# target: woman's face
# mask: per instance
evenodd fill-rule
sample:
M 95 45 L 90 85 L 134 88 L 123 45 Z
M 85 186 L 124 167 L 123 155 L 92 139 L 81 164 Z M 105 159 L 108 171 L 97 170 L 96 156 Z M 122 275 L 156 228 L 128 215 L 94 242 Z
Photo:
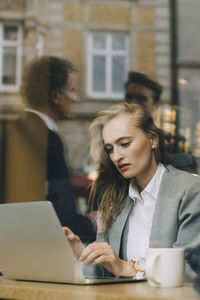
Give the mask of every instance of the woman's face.
M 118 116 L 111 120 L 104 126 L 102 134 L 106 150 L 111 160 L 123 177 L 128 178 L 136 177 L 138 179 L 145 176 L 146 180 L 150 176 L 153 171 L 153 175 L 157 168 L 157 164 L 155 158 L 154 153 L 151 149 L 156 148 L 157 144 L 157 139 L 155 135 L 146 133 L 141 129 L 134 124 L 133 116 L 129 113 L 125 113 Z

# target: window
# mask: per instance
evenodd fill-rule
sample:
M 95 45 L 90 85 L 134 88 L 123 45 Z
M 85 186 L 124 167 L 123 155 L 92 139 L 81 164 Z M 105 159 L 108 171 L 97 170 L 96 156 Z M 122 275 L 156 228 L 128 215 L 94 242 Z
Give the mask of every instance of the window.
M 20 24 L 10 23 L 0 23 L 0 91 L 15 91 L 19 89 L 21 77 L 21 68 L 22 46 L 22 32 Z
M 44 43 L 44 39 L 42 34 L 40 32 L 37 37 L 37 41 L 36 46 L 37 56 L 39 57 L 43 55 Z
M 128 62 L 128 38 L 126 34 L 120 33 L 92 33 L 89 35 L 88 50 L 88 76 L 87 80 L 88 84 L 88 96 L 95 98 L 114 98 L 119 99 L 123 98 L 124 90 L 124 82 L 126 78 Z
M 198 172 L 200 175 L 200 99 L 200 87 L 199 83 L 200 71 L 200 39 L 194 37 L 198 37 L 199 32 L 198 32 L 200 24 L 199 12 L 200 8 L 200 1 L 198 0 L 177 0 L 172 2 L 172 12 L 174 17 L 173 30 L 174 38 L 173 42 L 174 47 L 173 82 L 174 86 L 172 98 L 176 100 L 174 104 L 179 105 L 177 129 L 185 138 L 190 150 L 195 158 L 198 168 Z M 188 20 L 192 21 L 188 27 Z

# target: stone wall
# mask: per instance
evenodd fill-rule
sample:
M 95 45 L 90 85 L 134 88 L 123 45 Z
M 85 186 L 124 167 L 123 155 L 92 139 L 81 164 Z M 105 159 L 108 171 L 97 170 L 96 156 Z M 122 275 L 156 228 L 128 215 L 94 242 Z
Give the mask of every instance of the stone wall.
M 0 11 L 6 10 L 4 11 L 10 11 L 15 12 L 24 11 L 26 3 L 26 0 L 1 0 L 0 3 Z
M 78 87 L 82 102 L 74 107 L 74 119 L 70 121 L 62 122 L 60 128 L 65 137 L 68 144 L 70 160 L 72 167 L 77 170 L 81 171 L 84 159 L 87 156 L 89 147 L 89 138 L 88 127 L 91 121 L 99 110 L 103 109 L 116 102 L 114 99 L 92 99 L 87 96 L 87 41 L 88 35 L 91 31 L 114 32 L 123 32 L 129 35 L 130 43 L 129 52 L 130 50 L 129 68 L 148 73 L 158 79 L 164 86 L 163 103 L 168 103 L 170 100 L 170 51 L 169 0 L 78 0 L 12 0 L 0 0 L 0 20 L 5 18 L 7 12 L 10 20 L 18 18 L 24 25 L 24 45 L 23 60 L 25 64 L 37 55 L 37 50 L 36 46 L 37 42 L 38 34 L 42 34 L 44 41 L 44 54 L 57 55 L 70 59 L 75 63 L 79 71 L 78 76 Z M 20 102 L 20 98 L 19 94 L 0 94 L 0 99 L 1 103 L 7 103 L 8 98 L 11 104 L 15 97 L 15 102 Z M 1 11 L 5 11 L 2 16 Z M 19 10 L 20 14 L 16 15 Z
M 169 102 L 170 75 L 169 70 L 169 55 L 170 51 L 169 38 L 169 12 L 168 1 L 153 1 L 155 0 L 131 1 L 126 0 L 120 1 L 115 0 L 87 1 L 69 1 L 64 1 L 63 10 L 63 56 L 67 57 L 75 62 L 80 71 L 79 78 L 79 85 L 82 102 L 74 108 L 76 121 L 68 121 L 61 124 L 61 130 L 68 142 L 69 154 L 72 165 L 76 170 L 81 170 L 84 157 L 87 156 L 89 147 L 89 138 L 88 127 L 91 121 L 98 111 L 107 107 L 113 103 L 113 100 L 92 99 L 87 97 L 87 81 L 86 77 L 87 71 L 87 66 L 86 62 L 87 54 L 87 34 L 92 31 L 115 32 L 124 32 L 129 34 L 130 40 L 130 69 L 134 69 L 148 74 L 160 80 L 164 85 L 165 89 L 163 102 Z

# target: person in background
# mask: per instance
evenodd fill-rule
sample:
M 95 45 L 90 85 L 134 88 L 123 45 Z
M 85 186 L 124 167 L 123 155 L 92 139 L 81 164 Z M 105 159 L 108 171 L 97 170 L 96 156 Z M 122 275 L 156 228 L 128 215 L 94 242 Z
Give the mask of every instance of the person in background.
M 138 101 L 138 104 L 142 104 L 152 115 L 158 108 L 160 103 L 160 99 L 162 92 L 163 89 L 160 83 L 154 80 L 147 75 L 139 72 L 129 71 L 127 80 L 125 83 L 125 100 L 129 103 L 135 102 L 138 100 L 133 97 L 141 96 Z
M 153 116 L 159 107 L 160 103 L 160 99 L 163 89 L 160 83 L 149 76 L 143 73 L 133 71 L 129 71 L 127 80 L 125 84 L 125 100 L 129 103 L 137 103 L 144 106 Z M 179 134 L 172 135 L 171 133 L 164 132 L 164 138 L 168 153 L 172 164 L 176 167 L 182 170 L 188 171 L 193 173 L 197 173 L 197 165 L 195 159 L 189 149 L 186 153 L 183 146 L 185 142 L 185 138 Z
M 76 92 L 76 80 L 77 72 L 75 67 L 72 62 L 62 58 L 53 56 L 44 56 L 31 62 L 24 75 L 22 86 L 22 94 L 25 104 L 25 109 L 16 121 L 8 122 L 6 129 L 5 158 L 4 202 L 44 201 L 45 199 L 51 201 L 55 209 L 60 221 L 63 226 L 68 226 L 84 239 L 89 239 L 94 234 L 91 222 L 87 217 L 77 214 L 76 209 L 74 196 L 70 182 L 68 164 L 65 156 L 66 150 L 63 139 L 58 132 L 57 121 L 69 119 L 73 104 L 79 102 L 79 97 Z
M 92 188 L 92 198 L 95 198 L 96 191 L 101 192 L 101 200 L 99 206 L 98 233 L 96 242 L 90 244 L 84 249 L 80 247 L 81 243 L 80 238 L 72 233 L 68 228 L 64 228 L 65 233 L 78 259 L 86 265 L 91 264 L 100 268 L 105 267 L 104 276 L 110 272 L 116 276 L 134 277 L 144 275 L 144 263 L 148 247 L 182 247 L 186 249 L 186 259 L 189 250 L 194 247 L 200 245 L 200 179 L 192 174 L 179 170 L 168 164 L 165 155 L 165 148 L 161 131 L 155 125 L 149 112 L 140 105 L 123 102 L 99 113 L 97 117 L 91 124 L 91 145 L 90 152 L 93 159 L 99 166 L 99 175 Z M 188 265 L 185 273 L 190 276 Z

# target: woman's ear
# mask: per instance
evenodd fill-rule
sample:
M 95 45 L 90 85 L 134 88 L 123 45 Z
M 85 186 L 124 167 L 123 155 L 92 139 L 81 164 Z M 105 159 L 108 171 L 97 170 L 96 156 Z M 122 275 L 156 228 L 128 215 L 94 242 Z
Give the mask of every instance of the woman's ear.
M 148 133 L 149 138 L 151 146 L 151 149 L 155 149 L 158 145 L 158 136 L 154 133 Z

